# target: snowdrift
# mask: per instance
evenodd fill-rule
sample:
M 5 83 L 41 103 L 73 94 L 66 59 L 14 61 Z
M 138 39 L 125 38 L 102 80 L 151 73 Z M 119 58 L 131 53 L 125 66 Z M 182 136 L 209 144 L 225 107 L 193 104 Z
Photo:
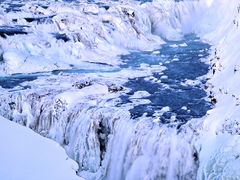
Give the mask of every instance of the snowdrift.
M 82 178 L 78 177 L 76 174 L 78 167 L 77 163 L 70 159 L 66 154 L 63 148 L 56 143 L 48 139 L 44 138 L 39 135 L 28 129 L 1 117 L 0 118 L 0 135 L 1 139 L 0 158 L 0 175 L 1 179 L 8 180 L 12 180 L 16 179 L 21 180 L 30 180 L 34 179 L 39 180 L 45 179 L 54 180 L 67 180 L 65 179 L 74 180 L 81 180 Z

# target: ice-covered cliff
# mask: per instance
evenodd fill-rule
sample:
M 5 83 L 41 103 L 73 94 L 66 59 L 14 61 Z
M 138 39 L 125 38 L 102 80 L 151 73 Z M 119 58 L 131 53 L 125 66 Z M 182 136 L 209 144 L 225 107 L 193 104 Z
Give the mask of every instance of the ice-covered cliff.
M 148 178 L 152 179 L 165 178 L 175 179 L 179 177 L 186 179 L 195 179 L 198 163 L 196 151 L 192 145 L 192 138 L 197 125 L 186 125 L 177 130 L 176 128 L 177 124 L 167 125 L 160 125 L 149 117 L 143 117 L 138 119 L 132 120 L 128 111 L 131 105 L 121 106 L 116 106 L 119 102 L 118 96 L 123 92 L 114 92 L 117 88 L 110 89 L 113 86 L 107 86 L 105 79 L 101 80 L 97 79 L 92 81 L 89 85 L 85 87 L 85 80 L 77 76 L 68 76 L 64 77 L 41 78 L 33 82 L 27 83 L 30 89 L 14 92 L 2 90 L 1 95 L 1 114 L 5 117 L 11 120 L 26 126 L 46 137 L 53 139 L 64 147 L 68 155 L 79 163 L 79 175 L 87 179 L 136 179 Z
M 240 37 L 239 21 L 240 19 L 240 3 L 238 0 L 229 2 L 224 0 L 214 1 L 210 3 L 210 8 L 198 26 L 198 30 L 204 39 L 211 42 L 214 45 L 212 49 L 212 55 L 209 60 L 211 63 L 211 70 L 209 73 L 208 89 L 209 95 L 216 103 L 215 108 L 209 111 L 209 115 L 204 119 L 204 123 L 202 136 L 198 142 L 199 143 L 200 159 L 200 167 L 198 173 L 198 179 L 226 179 L 230 178 L 240 179 L 239 168 L 240 163 L 239 159 L 240 145 L 239 131 L 240 133 L 239 118 L 240 113 L 239 106 L 239 59 L 240 57 L 238 41 Z

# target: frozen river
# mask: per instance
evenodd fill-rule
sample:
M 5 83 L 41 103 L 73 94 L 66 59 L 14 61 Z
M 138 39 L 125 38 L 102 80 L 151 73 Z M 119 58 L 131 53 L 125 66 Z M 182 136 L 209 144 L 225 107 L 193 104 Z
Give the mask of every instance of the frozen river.
M 22 82 L 35 80 L 39 77 L 49 77 L 52 75 L 57 75 L 62 73 L 67 74 L 85 74 L 92 73 L 97 74 L 106 73 L 111 77 L 111 72 L 116 73 L 124 69 L 139 69 L 142 65 L 149 69 L 155 65 L 166 67 L 164 71 L 159 72 L 155 72 L 150 76 L 141 75 L 141 77 L 130 78 L 124 85 L 126 87 L 131 89 L 131 91 L 125 94 L 121 95 L 121 102 L 118 106 L 125 104 L 131 104 L 132 96 L 134 93 L 142 91 L 149 94 L 148 96 L 143 98 L 149 101 L 149 103 L 134 106 L 130 111 L 133 118 L 141 117 L 142 115 L 158 117 L 158 111 L 165 107 L 168 107 L 169 111 L 165 112 L 159 117 L 162 123 L 167 123 L 171 121 L 171 117 L 183 123 L 192 118 L 199 118 L 205 115 L 207 111 L 211 108 L 211 104 L 207 101 L 205 92 L 204 91 L 204 84 L 206 80 L 203 76 L 207 74 L 209 67 L 210 66 L 204 63 L 204 58 L 208 57 L 208 52 L 210 47 L 208 44 L 201 42 L 198 38 L 193 35 L 189 35 L 180 41 L 169 41 L 158 50 L 151 52 L 133 52 L 127 55 L 120 56 L 123 63 L 120 67 L 115 68 L 100 64 L 94 68 L 82 69 L 56 70 L 52 72 L 44 73 L 22 74 L 17 74 L 9 76 L 0 77 L 0 85 L 4 88 L 8 88 L 10 89 L 20 85 L 20 87 Z M 29 88 L 29 86 L 22 86 L 25 88 Z

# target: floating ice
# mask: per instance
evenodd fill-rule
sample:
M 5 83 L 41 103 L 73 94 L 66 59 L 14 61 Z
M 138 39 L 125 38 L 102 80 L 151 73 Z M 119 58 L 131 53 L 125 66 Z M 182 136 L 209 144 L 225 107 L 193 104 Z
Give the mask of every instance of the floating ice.
M 150 96 L 150 94 L 146 91 L 136 91 L 138 92 L 134 92 L 134 94 L 130 97 L 131 99 L 142 98 Z

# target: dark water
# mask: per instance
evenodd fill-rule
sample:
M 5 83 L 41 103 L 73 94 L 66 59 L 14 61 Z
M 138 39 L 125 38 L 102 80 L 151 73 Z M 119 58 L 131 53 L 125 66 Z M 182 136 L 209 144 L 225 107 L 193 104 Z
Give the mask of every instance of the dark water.
M 3 88 L 7 89 L 11 89 L 19 86 L 20 87 L 24 89 L 28 88 L 32 88 L 29 86 L 23 86 L 22 83 L 27 82 L 33 81 L 37 79 L 39 77 L 44 77 L 42 76 L 48 77 L 53 75 L 70 74 L 79 74 L 96 73 L 94 74 L 103 73 L 107 73 L 116 72 L 120 71 L 120 68 L 116 67 L 110 67 L 107 65 L 99 65 L 99 67 L 98 68 L 80 69 L 68 69 L 56 70 L 49 72 L 40 72 L 25 74 L 15 74 L 7 76 L 0 76 L 0 86 Z
M 39 75 L 35 74 L 29 74 L 23 75 L 25 74 L 18 74 L 20 75 L 16 75 L 0 77 L 0 86 L 3 88 L 7 89 L 11 89 L 17 86 L 21 86 L 21 82 L 22 83 L 28 81 L 32 81 L 37 79 Z M 25 88 L 31 88 L 27 86 L 22 86 L 25 90 Z
M 188 35 L 183 41 L 173 42 L 169 42 L 161 48 L 159 54 L 153 54 L 149 52 L 136 52 L 129 55 L 122 56 L 122 58 L 126 64 L 122 67 L 138 68 L 142 62 L 151 65 L 156 65 L 162 63 L 167 69 L 163 71 L 163 74 L 156 73 L 153 75 L 155 79 L 161 80 L 161 83 L 156 83 L 149 81 L 147 81 L 143 78 L 131 79 L 124 85 L 132 89 L 128 94 L 121 97 L 123 104 L 131 102 L 130 96 L 134 94 L 137 91 L 148 91 L 151 95 L 145 99 L 151 100 L 151 103 L 146 105 L 139 105 L 130 110 L 132 118 L 136 118 L 142 116 L 144 113 L 148 116 L 152 116 L 156 110 L 160 110 L 166 106 L 170 107 L 170 111 L 163 114 L 160 118 L 162 123 L 170 123 L 171 116 L 175 116 L 178 122 L 184 123 L 193 118 L 198 118 L 204 116 L 211 107 L 211 104 L 205 100 L 206 94 L 202 87 L 205 82 L 202 79 L 200 85 L 189 85 L 183 84 L 187 79 L 191 80 L 195 80 L 199 77 L 205 75 L 208 71 L 209 66 L 207 64 L 203 63 L 201 59 L 208 56 L 209 45 L 202 42 L 193 35 Z M 186 43 L 187 47 L 170 47 L 174 44 L 181 45 L 179 44 Z M 188 109 L 182 108 L 184 105 Z M 168 77 L 161 78 L 163 75 Z M 174 61 L 177 57 L 178 61 Z

